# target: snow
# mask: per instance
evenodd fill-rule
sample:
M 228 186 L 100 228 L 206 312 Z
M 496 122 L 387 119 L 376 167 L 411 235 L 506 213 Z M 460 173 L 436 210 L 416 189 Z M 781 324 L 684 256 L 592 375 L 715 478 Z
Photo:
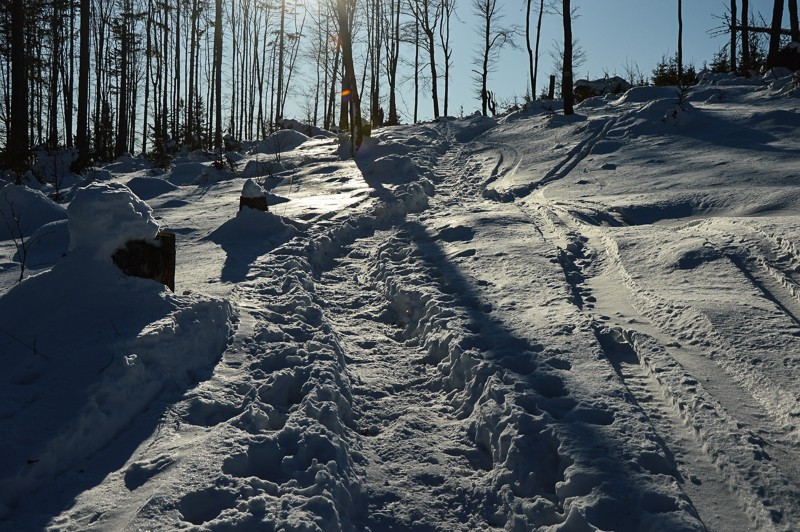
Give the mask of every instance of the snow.
M 247 179 L 242 187 L 242 191 L 241 196 L 247 198 L 255 198 L 264 197 L 266 191 L 259 185 L 251 179 Z
M 680 101 L 675 88 L 634 88 L 613 101 L 599 98 L 578 107 L 578 117 L 561 117 L 558 102 L 536 102 L 498 118 L 474 116 L 377 130 L 353 156 L 335 135 L 278 134 L 300 142 L 279 152 L 243 149 L 231 170 L 216 170 L 202 153 L 178 157 L 166 171 L 153 171 L 131 157 L 104 168 L 104 178 L 67 191 L 69 222 L 44 195 L 9 184 L 8 192 L 25 198 L 32 241 L 26 279 L 20 282 L 13 241 L 0 241 L 0 434 L 0 530 L 395 530 L 794 530 L 800 526 L 800 395 L 800 198 L 797 139 L 800 89 L 785 72 L 754 80 L 709 74 Z M 160 226 L 178 235 L 177 294 L 149 280 L 126 277 L 105 257 L 128 238 L 152 238 Z M 271 211 L 237 210 L 242 196 L 268 196 Z
M 152 241 L 156 237 L 159 227 L 152 215 L 152 209 L 126 186 L 117 183 L 93 184 L 79 190 L 67 209 L 70 239 L 69 251 L 92 254 L 96 260 L 110 260 L 115 251 L 124 247 L 128 241 L 139 240 Z

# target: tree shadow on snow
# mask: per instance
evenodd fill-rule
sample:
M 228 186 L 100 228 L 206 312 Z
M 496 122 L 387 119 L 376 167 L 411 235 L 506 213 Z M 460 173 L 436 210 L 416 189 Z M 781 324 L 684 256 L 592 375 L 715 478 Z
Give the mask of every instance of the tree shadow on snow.
M 227 255 L 221 274 L 221 282 L 238 282 L 244 280 L 252 264 L 256 259 L 289 240 L 299 233 L 299 224 L 271 213 L 245 208 L 237 213 L 236 217 L 224 223 L 205 238 L 221 246 Z
M 542 497 L 551 501 L 556 512 L 563 512 L 563 501 L 556 494 L 556 484 L 565 481 L 565 469 L 575 462 L 592 471 L 594 487 L 603 484 L 603 501 L 585 508 L 586 516 L 592 525 L 605 529 L 623 529 L 630 526 L 650 503 L 638 489 L 642 476 L 635 475 L 652 464 L 638 464 L 635 457 L 625 455 L 625 442 L 614 437 L 615 431 L 605 428 L 615 422 L 615 415 L 601 399 L 592 403 L 595 393 L 591 390 L 579 391 L 581 378 L 565 378 L 571 367 L 569 350 L 574 323 L 562 323 L 563 342 L 554 343 L 552 333 L 547 346 L 514 331 L 500 319 L 493 316 L 493 308 L 472 280 L 468 279 L 443 249 L 441 241 L 472 240 L 473 232 L 466 230 L 445 232 L 432 237 L 421 223 L 411 221 L 402 225 L 397 235 L 412 242 L 416 249 L 413 257 L 424 264 L 435 280 L 439 293 L 448 309 L 462 309 L 467 316 L 463 339 L 456 340 L 463 351 L 479 353 L 481 369 L 474 372 L 472 380 L 460 384 L 464 399 L 460 417 L 481 418 L 491 432 L 501 432 L 507 424 L 515 425 L 520 437 L 515 437 L 519 461 L 514 465 L 492 462 L 500 450 L 486 447 L 474 433 L 471 438 L 482 458 L 469 460 L 476 469 L 512 468 L 502 477 L 519 499 Z M 504 388 L 498 403 L 501 410 L 511 404 L 512 419 L 493 421 L 475 413 L 482 408 L 481 399 L 492 382 Z M 483 494 L 481 514 L 492 526 L 504 527 L 508 523 L 498 522 L 497 514 L 506 504 L 501 495 L 501 486 L 493 486 L 494 492 Z M 409 525 L 386 515 L 368 516 L 369 525 L 385 530 L 406 529 Z M 682 482 L 673 458 L 668 454 L 655 466 L 660 474 L 670 475 Z M 659 511 L 681 513 L 674 501 L 659 500 Z M 596 356 L 591 347 L 600 348 L 591 336 L 581 344 L 587 349 L 586 357 Z M 370 506 L 380 507 L 380 498 L 368 502 Z M 476 504 L 475 500 L 464 500 L 465 507 Z M 439 364 L 439 360 L 431 359 L 426 363 Z M 454 257 L 472 255 L 461 252 Z

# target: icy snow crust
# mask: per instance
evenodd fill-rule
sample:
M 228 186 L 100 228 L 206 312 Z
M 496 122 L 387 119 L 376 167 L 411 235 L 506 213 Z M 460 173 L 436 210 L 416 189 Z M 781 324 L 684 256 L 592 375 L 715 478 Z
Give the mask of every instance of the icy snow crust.
M 722 76 L 708 77 L 679 104 L 676 89 L 634 89 L 616 100 L 592 99 L 578 107 L 578 117 L 563 117 L 540 103 L 496 119 L 477 117 L 378 130 L 353 160 L 334 138 L 305 139 L 278 157 L 258 146 L 235 157 L 242 173 L 215 170 L 193 153 L 159 178 L 132 161 L 115 167 L 111 180 L 143 191 L 158 223 L 179 234 L 178 292 L 174 297 L 150 281 L 125 278 L 108 262 L 89 261 L 82 253 L 43 252 L 32 276 L 0 298 L 2 401 L 0 432 L 5 435 L 0 481 L 0 529 L 109 530 L 137 529 L 266 530 L 792 530 L 800 527 L 800 439 L 797 384 L 800 368 L 800 227 L 798 90 L 775 71 L 759 83 Z M 236 209 L 243 190 L 257 187 L 289 200 L 264 212 Z M 17 273 L 7 265 L 0 280 L 9 286 Z

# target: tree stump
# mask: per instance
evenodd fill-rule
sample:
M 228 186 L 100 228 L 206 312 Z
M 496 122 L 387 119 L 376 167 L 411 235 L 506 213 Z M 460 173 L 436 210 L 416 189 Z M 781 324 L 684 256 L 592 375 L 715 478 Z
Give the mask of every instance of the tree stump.
M 264 211 L 268 211 L 267 198 L 262 196 L 256 197 L 246 197 L 242 196 L 240 199 L 240 204 L 239 208 L 240 212 L 245 207 L 257 210 Z
M 125 248 L 118 249 L 112 256 L 112 260 L 126 275 L 152 279 L 165 285 L 174 292 L 175 288 L 176 244 L 176 238 L 174 233 L 165 231 L 159 231 L 156 238 L 159 244 L 155 244 L 141 240 L 127 241 Z

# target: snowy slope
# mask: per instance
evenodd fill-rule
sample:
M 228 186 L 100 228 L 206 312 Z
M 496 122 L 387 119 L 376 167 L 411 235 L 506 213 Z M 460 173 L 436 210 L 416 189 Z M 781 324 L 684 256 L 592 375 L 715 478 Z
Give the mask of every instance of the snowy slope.
M 679 102 L 675 89 L 636 88 L 617 99 L 589 99 L 569 118 L 539 103 L 498 118 L 471 117 L 379 130 L 351 160 L 334 138 L 285 133 L 244 150 L 231 170 L 217 171 L 202 154 L 190 154 L 162 173 L 128 159 L 96 175 L 104 182 L 125 184 L 152 208 L 155 222 L 179 235 L 176 295 L 150 281 L 122 277 L 113 265 L 71 252 L 58 208 L 31 192 L 40 227 L 54 219 L 62 237 L 37 241 L 31 277 L 18 285 L 13 242 L 3 242 L 0 309 L 0 433 L 4 434 L 0 475 L 0 530 L 114 530 L 790 530 L 800 528 L 800 402 L 800 211 L 799 88 L 775 72 L 761 80 L 709 77 Z M 237 211 L 242 190 L 267 196 L 270 212 Z

